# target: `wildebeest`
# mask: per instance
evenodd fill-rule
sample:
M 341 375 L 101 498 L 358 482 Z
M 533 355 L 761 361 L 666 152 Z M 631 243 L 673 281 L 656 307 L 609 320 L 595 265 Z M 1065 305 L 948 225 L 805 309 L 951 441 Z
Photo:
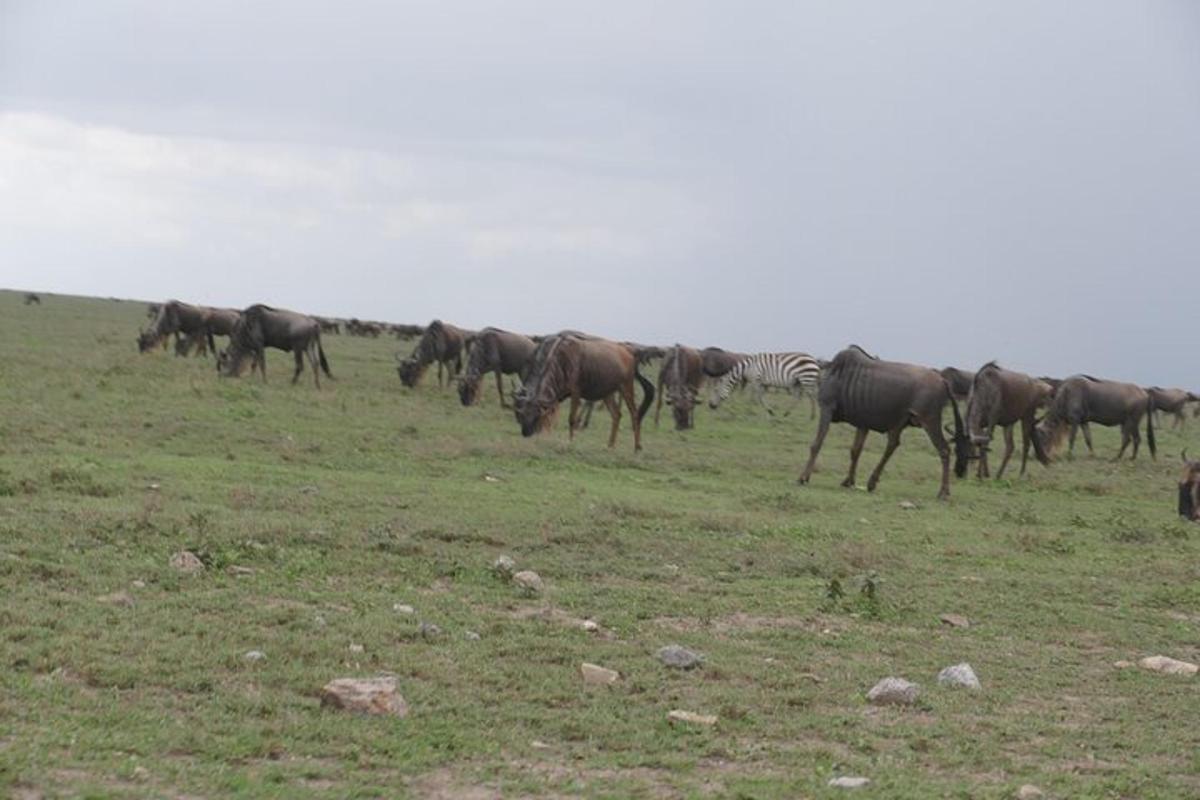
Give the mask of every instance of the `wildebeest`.
M 212 309 L 202 306 L 188 304 L 175 300 L 170 300 L 160 306 L 150 328 L 143 331 L 138 335 L 137 341 L 140 352 L 146 352 L 154 348 L 168 336 L 174 334 L 178 340 L 181 336 L 208 336 L 208 322 Z
M 545 428 L 553 419 L 561 402 L 570 397 L 571 403 L 568 421 L 570 439 L 576 430 L 580 403 L 585 400 L 602 400 L 613 418 L 608 447 L 614 446 L 621 416 L 620 405 L 615 393 L 620 392 L 631 415 L 635 452 L 641 449 L 640 434 L 642 420 L 654 399 L 654 386 L 639 373 L 636 355 L 627 345 L 593 337 L 585 338 L 568 334 L 549 337 L 539 343 L 523 385 L 514 397 L 515 415 L 524 436 L 528 437 Z M 644 397 L 640 407 L 635 405 L 634 379 L 642 386 Z
M 425 330 L 424 326 L 408 324 L 393 324 L 389 327 L 397 339 L 413 339 L 422 336 Z
M 428 366 L 436 362 L 438 366 L 438 385 L 442 386 L 443 367 L 446 367 L 447 383 L 461 372 L 463 356 L 468 337 L 474 333 L 435 319 L 427 327 L 410 356 L 399 363 L 397 369 L 401 382 L 408 387 L 416 387 Z
M 383 325 L 375 322 L 358 320 L 357 318 L 351 318 L 346 324 L 346 330 L 348 335 L 354 336 L 376 338 L 380 336 L 384 329 Z
M 922 427 L 938 452 L 942 463 L 942 476 L 938 499 L 949 497 L 949 448 L 943 436 L 941 418 L 944 407 L 949 401 L 954 414 L 955 474 L 960 477 L 965 475 L 970 449 L 957 406 L 953 402 L 947 381 L 934 369 L 904 363 L 884 361 L 868 354 L 855 344 L 837 354 L 823 374 L 818 395 L 821 413 L 818 431 L 811 446 L 809 459 L 799 479 L 800 484 L 808 483 L 831 422 L 846 422 L 858 429 L 852 446 L 849 472 L 842 485 L 848 488 L 854 486 L 856 466 L 869 430 L 887 433 L 888 441 L 883 456 L 868 480 L 868 491 L 875 489 L 886 464 L 900 443 L 901 434 L 909 425 Z
M 1155 386 L 1146 389 L 1154 409 L 1155 413 L 1161 411 L 1175 416 L 1172 425 L 1172 430 L 1176 427 L 1183 429 L 1186 424 L 1184 413 L 1184 408 L 1187 403 L 1200 400 L 1200 396 L 1179 388 L 1167 389 Z
M 655 426 L 659 424 L 660 413 L 664 398 L 672 410 L 676 430 L 685 430 L 694 427 L 694 410 L 704 377 L 700 352 L 696 349 L 677 344 L 667 350 L 659 374 L 657 384 L 657 399 L 655 411 Z
M 1200 519 L 1200 461 L 1189 461 L 1186 457 L 1186 450 L 1180 454 L 1184 465 L 1183 472 L 1178 485 L 1178 514 L 1191 522 Z
M 739 362 L 747 358 L 747 354 L 728 351 L 718 347 L 708 347 L 701 350 L 702 368 L 704 375 L 710 378 L 720 378 L 730 371 Z
M 1131 458 L 1136 458 L 1140 441 L 1138 426 L 1142 417 L 1146 416 L 1147 443 L 1153 459 L 1156 455 L 1151 398 L 1145 390 L 1133 384 L 1098 379 L 1087 375 L 1074 375 L 1064 380 L 1057 390 L 1048 412 L 1036 429 L 1035 435 L 1042 437 L 1042 448 L 1049 454 L 1060 444 L 1064 435 L 1069 431 L 1069 455 L 1073 454 L 1076 431 L 1082 429 L 1089 453 L 1094 454 L 1088 423 L 1093 422 L 1106 426 L 1121 426 L 1122 443 L 1116 459 L 1121 457 L 1132 440 L 1133 445 Z
M 495 372 L 497 388 L 502 408 L 509 408 L 504 396 L 502 376 L 515 374 L 524 380 L 530 358 L 537 347 L 530 337 L 492 327 L 487 327 L 478 332 L 472 345 L 464 377 L 459 382 L 459 392 L 462 405 L 468 406 L 476 402 L 483 376 L 490 372 Z
M 317 321 L 320 327 L 322 333 L 327 333 L 337 335 L 341 335 L 341 326 L 338 320 L 325 317 L 314 317 Z
M 177 337 L 175 341 L 175 355 L 178 357 L 185 357 L 194 350 L 196 356 L 207 355 L 208 351 L 207 337 L 205 333 L 195 333 L 185 336 Z
M 956 402 L 967 402 L 974 376 L 973 372 L 954 367 L 946 367 L 938 371 L 950 387 L 951 393 Z
M 1034 432 L 1037 411 L 1051 399 L 1053 392 L 1049 384 L 1022 373 L 1003 369 L 992 360 L 975 373 L 970 388 L 967 402 L 966 425 L 971 444 L 979 451 L 979 462 L 977 476 L 982 479 L 989 476 L 987 454 L 994 426 L 1000 425 L 1003 430 L 1005 450 L 996 478 L 1001 478 L 1014 450 L 1013 427 L 1019 422 L 1021 426 L 1022 456 L 1020 475 L 1025 474 L 1030 446 L 1034 446 L 1035 456 L 1044 465 L 1049 464 L 1049 459 Z
M 251 373 L 256 366 L 265 383 L 265 348 L 269 347 L 293 352 L 295 361 L 295 369 L 291 383 L 296 383 L 304 367 L 304 355 L 308 356 L 312 369 L 316 386 L 320 388 L 319 371 L 323 370 L 328 377 L 332 377 L 320 340 L 320 325 L 313 317 L 256 303 L 243 311 L 231 335 L 228 349 L 219 354 L 217 367 L 221 375 L 232 378 L 240 375 L 245 358 L 251 357 Z
M 39 295 L 32 292 L 24 294 L 24 305 L 28 306 L 31 305 L 41 305 L 42 301 Z

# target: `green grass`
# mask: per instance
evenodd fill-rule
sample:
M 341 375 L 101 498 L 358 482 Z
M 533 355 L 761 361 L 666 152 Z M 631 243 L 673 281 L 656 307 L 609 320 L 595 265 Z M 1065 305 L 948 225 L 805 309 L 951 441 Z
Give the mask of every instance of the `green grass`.
M 1113 661 L 1160 653 L 1195 661 L 1200 655 L 1200 535 L 1174 516 L 1177 452 L 1197 438 L 1160 430 L 1160 462 L 1119 463 L 1084 457 L 999 483 L 955 482 L 949 503 L 937 503 L 938 463 L 920 431 L 910 430 L 876 493 L 839 489 L 851 436 L 841 425 L 831 435 L 811 486 L 795 485 L 813 429 L 805 403 L 783 419 L 769 419 L 743 398 L 697 414 L 697 431 L 647 430 L 644 453 L 634 456 L 627 418 L 615 450 L 605 449 L 606 415 L 569 445 L 564 427 L 527 441 L 487 387 L 482 406 L 463 410 L 452 391 L 401 389 L 393 367 L 394 341 L 326 337 L 335 381 L 315 392 L 310 376 L 293 388 L 287 356 L 268 353 L 268 380 L 218 380 L 211 361 L 135 352 L 143 304 L 52 296 L 27 309 L 18 293 L 0 295 L 0 793 L 20 796 L 271 797 L 839 797 L 825 782 L 844 773 L 871 777 L 870 797 L 1007 797 L 1028 781 L 1059 797 L 1179 797 L 1200 794 L 1196 680 L 1112 668 Z M 330 678 L 395 673 L 412 712 L 404 720 L 353 717 L 319 708 L 318 691 Z M 925 687 L 917 708 L 871 709 L 864 693 L 882 676 L 901 675 Z M 488 570 L 501 552 L 544 576 L 546 595 L 525 599 Z M 665 670 L 653 653 L 670 642 L 701 650 L 707 665 L 689 674 Z M 936 671 L 969 660 L 985 686 L 979 694 L 939 689 Z M 721 717 L 715 729 L 672 729 L 664 716 L 675 707 Z M 613 688 L 583 687 L 577 665 L 586 660 L 621 671 Z M 189 577 L 169 568 L 170 554 L 189 547 L 209 566 Z M 937 620 L 946 611 L 967 615 L 972 627 L 952 630 Z M 865 478 L 883 447 L 872 435 L 859 473 Z M 1097 430 L 1100 456 L 1115 454 L 1117 436 Z M 416 634 L 422 619 L 445 631 L 429 641 Z M 97 600 L 119 591 L 133 597 L 132 607 Z M 584 617 L 601 623 L 600 635 L 571 624 Z M 253 648 L 268 656 L 256 664 L 241 657 Z

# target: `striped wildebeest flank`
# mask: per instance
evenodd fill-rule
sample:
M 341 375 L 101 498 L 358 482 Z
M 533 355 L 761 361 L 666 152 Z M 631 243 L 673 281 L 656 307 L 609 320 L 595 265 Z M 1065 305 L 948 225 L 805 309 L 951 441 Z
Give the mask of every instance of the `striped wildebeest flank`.
M 24 295 L 23 301 L 25 306 L 35 305 L 41 306 L 42 302 L 40 297 L 37 293 L 29 292 Z
M 470 406 L 478 400 L 480 388 L 484 374 L 495 373 L 501 408 L 510 408 L 505 399 L 502 380 L 503 375 L 516 375 L 524 381 L 530 360 L 537 346 L 530 337 L 493 327 L 487 327 L 478 332 L 470 349 L 465 374 L 459 383 L 460 400 L 464 406 Z
M 1186 422 L 1184 408 L 1188 402 L 1200 401 L 1200 397 L 1193 393 L 1178 388 L 1166 389 L 1156 386 L 1145 389 L 1150 397 L 1155 415 L 1159 412 L 1165 412 L 1173 416 L 1172 429 L 1180 428 L 1181 432 L 1185 428 Z
M 1184 466 L 1178 487 L 1178 512 L 1180 516 L 1190 521 L 1200 520 L 1200 461 L 1189 461 L 1186 457 L 1186 450 L 1181 453 L 1181 460 Z
M 174 334 L 177 340 L 183 336 L 189 337 L 195 335 L 208 337 L 208 329 L 209 319 L 212 309 L 207 307 L 188 304 L 175 300 L 170 300 L 160 305 L 157 313 L 149 328 L 140 332 L 137 341 L 140 352 L 146 352 L 161 344 L 165 347 L 165 338 Z
M 257 303 L 243 310 L 231 336 L 228 349 L 220 353 L 217 360 L 218 373 L 225 377 L 240 377 L 246 357 L 251 358 L 251 374 L 256 367 L 265 383 L 265 348 L 269 347 L 294 353 L 295 367 L 292 383 L 296 383 L 304 368 L 304 356 L 308 356 L 312 369 L 316 388 L 320 388 L 319 372 L 323 370 L 329 378 L 333 378 L 321 344 L 319 323 L 312 317 L 292 311 L 277 309 Z
M 400 361 L 397 367 L 398 374 L 403 385 L 410 388 L 415 387 L 420 381 L 429 365 L 436 362 L 438 366 L 438 385 L 443 386 L 443 366 L 447 375 L 447 384 L 461 372 L 463 356 L 472 332 L 435 319 L 427 326 L 412 353 L 409 357 Z
M 775 412 L 766 404 L 764 395 L 767 387 L 782 388 L 798 397 L 807 393 L 812 405 L 812 416 L 815 416 L 816 397 L 821 375 L 821 369 L 817 359 L 805 353 L 789 352 L 785 353 L 759 353 L 746 357 L 720 378 L 715 391 L 709 402 L 710 408 L 716 409 L 730 394 L 735 385 L 746 384 L 752 385 L 755 397 L 771 416 Z
M 959 478 L 965 475 L 970 452 L 970 445 L 964 432 L 960 413 L 953 402 L 948 382 L 935 370 L 921 366 L 881 360 L 868 354 L 855 344 L 836 355 L 822 376 L 819 394 L 821 413 L 818 431 L 811 446 L 809 459 L 799 478 L 801 485 L 808 482 L 831 422 L 845 422 L 857 428 L 852 446 L 849 472 L 842 486 L 854 487 L 856 468 L 868 431 L 887 433 L 888 441 L 883 456 L 868 480 L 868 491 L 875 489 L 885 466 L 900 443 L 901 434 L 908 426 L 918 426 L 924 429 L 942 460 L 942 476 L 938 499 L 949 498 L 949 463 L 950 449 L 944 438 L 941 420 L 944 407 L 949 401 L 954 415 L 955 473 Z
M 641 422 L 653 401 L 655 387 L 638 372 L 637 356 L 627 345 L 599 338 L 562 334 L 542 339 L 534 353 L 525 381 L 514 397 L 515 415 L 524 436 L 531 436 L 550 425 L 562 400 L 571 399 L 568 423 L 571 440 L 578 424 L 579 407 L 582 401 L 603 401 L 612 418 L 608 447 L 614 447 L 621 416 L 620 405 L 616 395 L 618 391 L 631 413 L 635 452 L 641 449 Z M 641 384 L 645 396 L 640 407 L 635 404 L 634 380 Z
M 1050 402 L 1053 392 L 1049 384 L 1025 374 L 1004 369 L 994 361 L 986 363 L 974 376 L 967 400 L 966 426 L 971 445 L 978 449 L 979 459 L 977 478 L 989 477 L 987 454 L 994 426 L 1000 425 L 1003 430 L 1005 450 L 996 478 L 1001 478 L 1014 450 L 1013 428 L 1019 422 L 1021 426 L 1022 446 L 1021 476 L 1025 474 L 1030 446 L 1033 446 L 1037 458 L 1044 466 L 1050 463 L 1038 437 L 1034 436 L 1037 411 Z
M 694 427 L 694 409 L 704 377 L 700 352 L 696 349 L 677 344 L 667 351 L 659 372 L 655 413 L 655 427 L 659 424 L 660 413 L 664 397 L 671 408 L 674 416 L 676 430 L 685 430 Z
M 1153 458 L 1157 458 L 1153 426 L 1153 405 L 1149 394 L 1142 388 L 1129 383 L 1098 379 L 1088 375 L 1074 375 L 1064 380 L 1057 390 L 1047 413 L 1035 430 L 1046 453 L 1051 454 L 1061 443 L 1064 436 L 1069 434 L 1068 458 L 1072 456 L 1077 430 L 1082 430 L 1089 453 L 1095 455 L 1088 424 L 1092 422 L 1105 426 L 1121 426 L 1122 446 L 1114 460 L 1121 458 L 1129 444 L 1133 443 L 1131 459 L 1136 458 L 1140 442 L 1138 427 L 1142 417 L 1146 417 L 1147 444 Z

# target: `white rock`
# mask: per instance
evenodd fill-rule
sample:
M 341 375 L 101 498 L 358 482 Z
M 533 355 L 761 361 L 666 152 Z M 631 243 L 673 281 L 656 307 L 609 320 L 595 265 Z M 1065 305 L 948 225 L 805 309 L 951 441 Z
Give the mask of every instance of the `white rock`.
M 1127 660 L 1119 660 L 1113 663 L 1113 667 L 1119 669 L 1126 669 L 1134 667 L 1136 665 L 1132 662 Z
M 252 662 L 264 660 L 266 657 L 265 653 L 259 650 L 251 650 L 246 652 L 243 656 L 244 659 Z
M 524 592 L 528 594 L 536 594 L 541 593 L 544 589 L 544 584 L 542 579 L 536 572 L 529 570 L 515 573 L 512 577 L 513 582 Z
M 506 555 L 500 555 L 492 564 L 492 570 L 501 577 L 507 579 L 511 578 L 516 570 L 516 563 L 512 558 Z
M 870 784 L 870 779 L 865 777 L 851 776 L 844 776 L 832 779 L 827 783 L 830 787 L 850 789 L 855 789 L 864 787 Z
M 192 574 L 203 571 L 205 568 L 203 563 L 193 552 L 184 550 L 176 553 L 171 556 L 169 563 L 171 567 L 181 572 Z
M 464 638 L 470 641 L 479 641 L 481 638 L 480 634 L 474 631 L 468 630 L 464 632 Z
M 955 687 L 963 687 L 971 689 L 980 689 L 981 685 L 971 666 L 966 662 L 949 666 L 940 671 L 937 677 L 938 684 Z
M 427 639 L 435 638 L 441 634 L 441 627 L 435 624 L 423 621 L 419 623 L 418 630 L 419 635 Z
M 583 662 L 580 667 L 581 674 L 585 683 L 592 685 L 610 685 L 615 683 L 620 677 L 617 671 L 605 668 L 591 663 Z
M 351 643 L 349 646 L 349 652 L 357 654 L 361 654 L 365 652 L 365 648 L 363 644 Z
M 364 714 L 406 716 L 409 708 L 398 691 L 396 680 L 392 676 L 368 679 L 344 678 L 334 680 L 325 685 L 321 691 L 321 702 L 323 706 Z
M 683 710 L 673 710 L 667 713 L 667 720 L 673 724 L 680 723 L 707 726 L 713 726 L 718 722 L 718 717 L 714 715 L 707 715 L 699 714 Z
M 138 589 L 142 589 L 146 588 L 146 583 L 142 580 L 134 580 L 131 584 L 132 587 Z
M 920 689 L 918 685 L 898 677 L 886 677 L 877 683 L 867 694 L 868 701 L 875 705 L 910 705 L 916 702 Z
M 958 614 L 951 613 L 941 614 L 939 618 L 942 623 L 957 628 L 966 628 L 970 627 L 970 622 L 966 617 Z
M 687 670 L 701 665 L 705 659 L 700 654 L 678 645 L 669 645 L 657 650 L 657 656 L 664 665 L 675 668 Z
M 898 504 L 900 509 L 907 510 L 914 510 L 918 508 L 916 504 L 911 501 L 906 500 L 902 501 Z
M 585 631 L 592 633 L 598 632 L 600 630 L 600 626 L 595 622 L 591 620 L 584 620 L 581 624 L 581 628 Z
M 408 615 L 415 614 L 415 609 L 410 605 L 399 603 L 393 604 L 393 610 L 397 613 Z
M 1200 667 L 1195 664 L 1160 655 L 1142 658 L 1138 663 L 1142 668 L 1167 674 L 1178 675 L 1193 675 L 1200 671 Z
M 1029 784 L 1024 784 L 1017 790 L 1016 797 L 1019 800 L 1034 800 L 1045 796 L 1043 791 L 1035 785 Z

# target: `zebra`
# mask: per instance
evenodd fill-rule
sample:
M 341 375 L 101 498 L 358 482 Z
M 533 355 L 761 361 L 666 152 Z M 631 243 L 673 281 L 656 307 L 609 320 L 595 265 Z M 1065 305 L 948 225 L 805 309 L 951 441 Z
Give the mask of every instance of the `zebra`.
M 709 403 L 710 408 L 715 409 L 728 397 L 735 385 L 747 382 L 752 384 L 755 397 L 770 415 L 774 413 L 766 403 L 764 397 L 766 387 L 780 387 L 797 396 L 808 394 L 813 416 L 821 371 L 819 361 L 806 353 L 788 353 L 759 353 L 746 357 L 721 378 Z

